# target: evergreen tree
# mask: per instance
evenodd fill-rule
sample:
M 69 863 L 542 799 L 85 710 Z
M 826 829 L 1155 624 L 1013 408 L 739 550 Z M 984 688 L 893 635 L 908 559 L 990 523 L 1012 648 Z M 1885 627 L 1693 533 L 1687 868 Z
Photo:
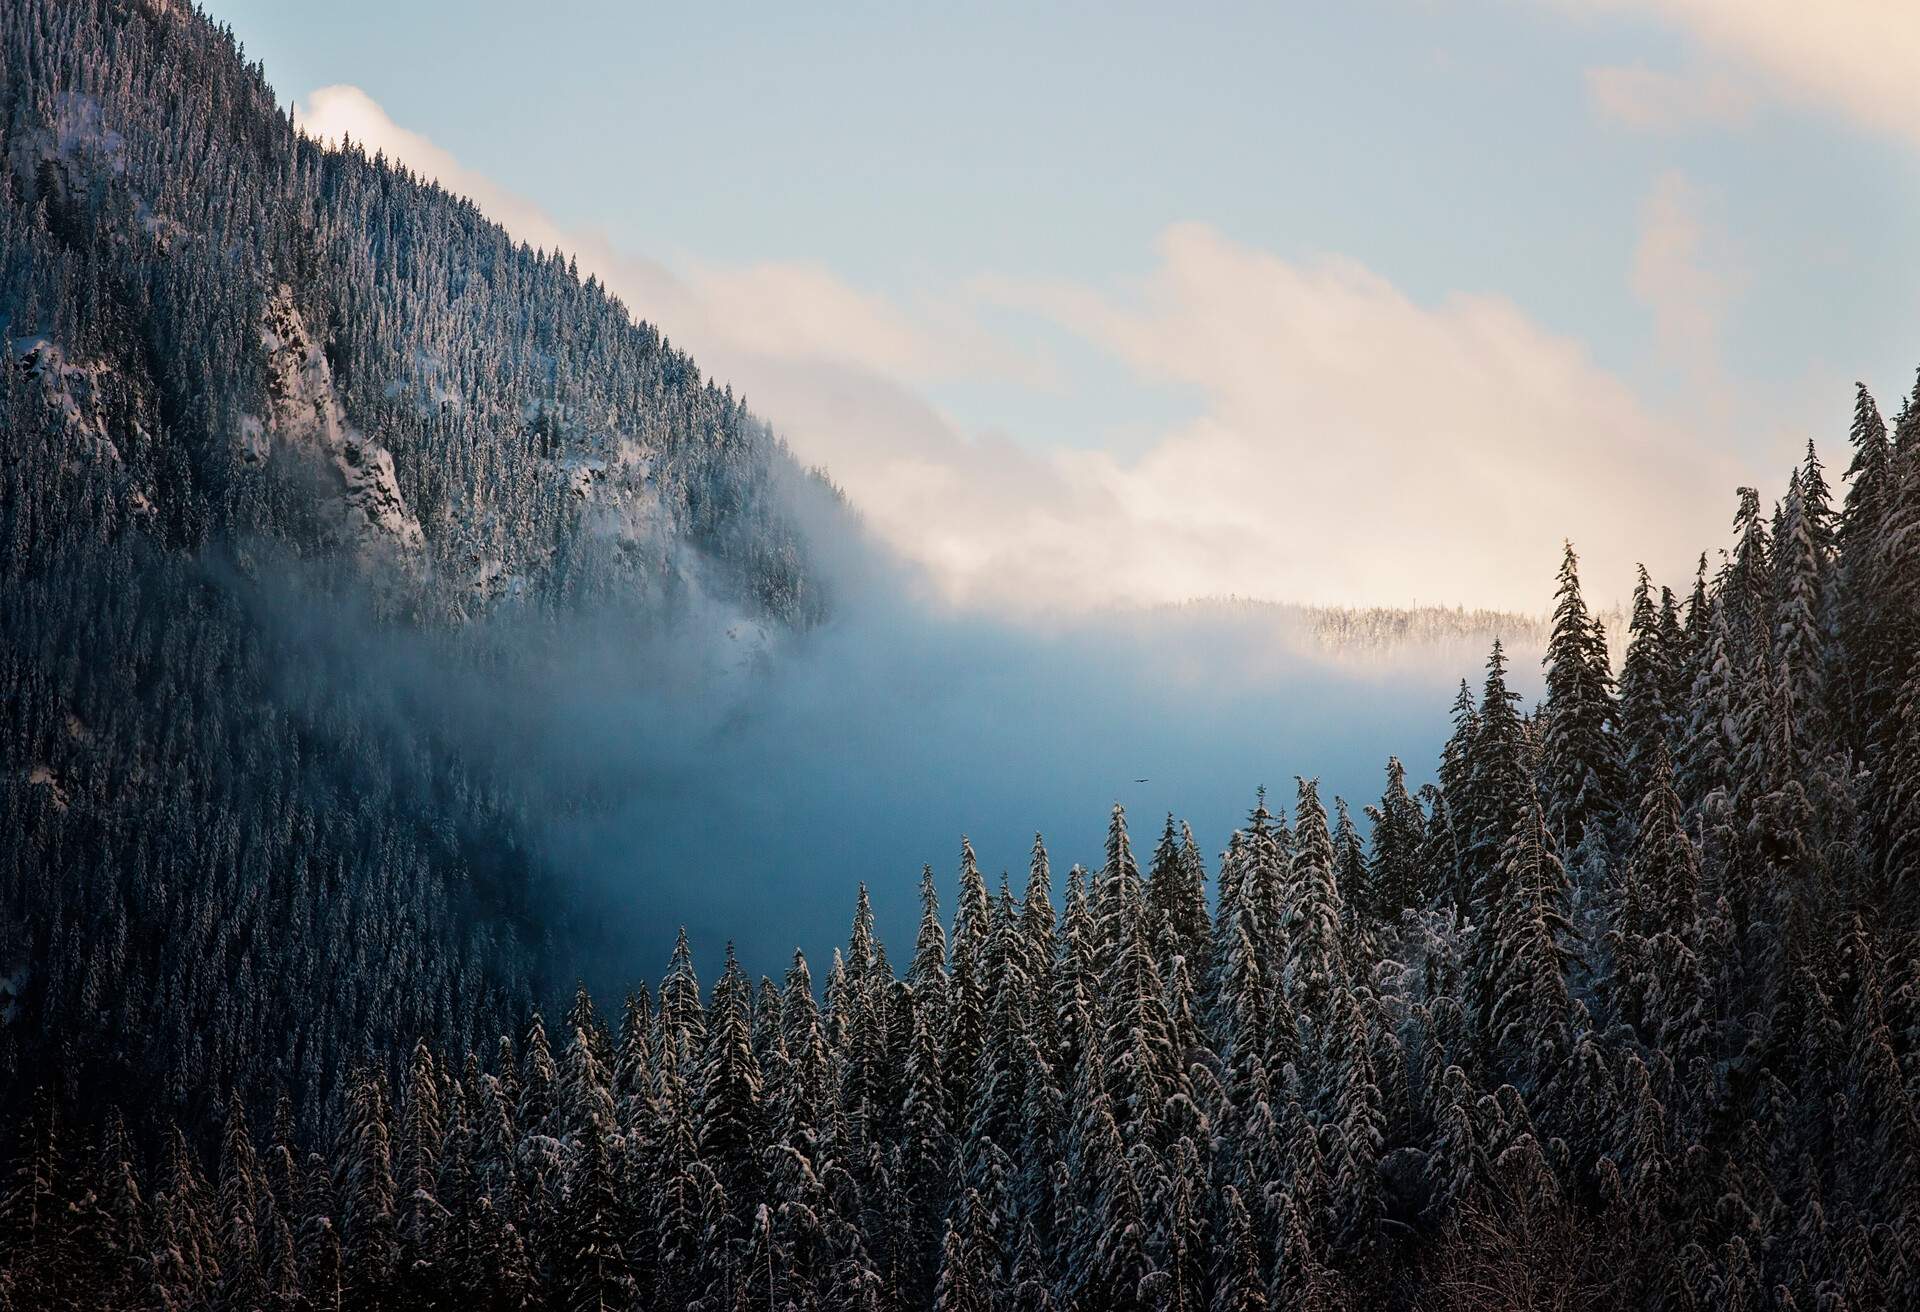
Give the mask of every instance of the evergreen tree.
M 1152 861 L 1147 890 L 1156 939 L 1164 937 L 1163 955 L 1177 954 L 1187 959 L 1194 971 L 1204 973 L 1212 923 L 1204 888 L 1204 871 L 1190 833 L 1183 824 L 1176 835 L 1174 817 L 1169 813 Z
M 947 1050 L 945 1063 L 949 1104 L 958 1108 L 972 1105 L 972 1082 L 985 1041 L 986 1008 L 988 1003 L 987 954 L 992 915 L 988 891 L 970 842 L 963 836 L 958 894 L 951 941 L 950 1015 L 945 1026 Z
M 749 986 L 729 942 L 722 974 L 714 989 L 701 1074 L 699 1109 L 699 1157 L 713 1171 L 718 1187 L 731 1199 L 743 1202 L 758 1196 L 761 1146 L 765 1143 L 760 1071 L 750 1042 Z
M 1564 550 L 1552 630 L 1545 657 L 1547 696 L 1543 712 L 1545 731 L 1542 750 L 1547 766 L 1541 789 L 1549 828 L 1565 851 L 1577 847 L 1590 826 L 1607 827 L 1617 817 L 1622 780 L 1611 675 L 1603 632 L 1588 612 L 1580 589 L 1575 552 L 1569 542 Z
M 1419 804 L 1407 789 L 1405 769 L 1398 757 L 1389 757 L 1386 768 L 1387 782 L 1379 804 L 1366 810 L 1372 825 L 1369 858 L 1373 904 L 1371 911 L 1375 917 L 1392 923 L 1402 911 L 1416 909 L 1441 890 L 1430 877 L 1435 873 L 1423 854 L 1427 842 L 1426 821 Z
M 1230 1186 L 1224 1192 L 1225 1214 L 1225 1242 L 1221 1249 L 1221 1270 L 1216 1280 L 1212 1312 L 1265 1312 L 1268 1307 L 1258 1248 L 1247 1209 L 1237 1190 Z
M 1675 708 L 1668 699 L 1675 680 L 1674 666 L 1679 653 L 1669 644 L 1673 625 L 1678 623 L 1671 610 L 1656 606 L 1648 573 L 1642 564 L 1639 568 L 1629 624 L 1629 641 L 1619 682 L 1619 732 L 1622 762 L 1629 788 L 1637 794 L 1645 792 L 1647 770 L 1656 750 L 1668 748 Z
M 397 1259 L 396 1183 L 393 1174 L 388 1102 L 384 1078 L 371 1070 L 361 1072 L 355 1080 L 340 1170 L 340 1192 L 344 1205 L 343 1260 L 348 1280 L 348 1306 L 358 1308 L 382 1307 L 394 1278 Z
M 1536 1090 L 1562 1069 L 1571 1045 L 1568 974 L 1574 956 L 1566 910 L 1568 889 L 1563 868 L 1554 853 L 1544 814 L 1537 806 L 1524 815 L 1510 839 L 1503 860 L 1502 899 L 1490 923 L 1491 950 L 1486 959 L 1493 973 L 1482 987 L 1493 1000 L 1488 1025 L 1491 1042 L 1511 1070 L 1522 1072 Z
M 619 1188 L 606 1128 L 598 1117 L 584 1116 L 570 1182 L 560 1252 L 555 1263 L 562 1306 L 570 1312 L 611 1312 L 632 1307 L 637 1286 L 621 1244 L 624 1210 L 617 1195 Z
M 1342 931 L 1343 905 L 1335 874 L 1335 848 L 1317 792 L 1318 780 L 1299 779 L 1294 835 L 1295 852 L 1288 875 L 1289 891 L 1283 985 L 1292 1004 L 1301 1011 L 1324 1015 L 1329 1001 L 1347 976 Z

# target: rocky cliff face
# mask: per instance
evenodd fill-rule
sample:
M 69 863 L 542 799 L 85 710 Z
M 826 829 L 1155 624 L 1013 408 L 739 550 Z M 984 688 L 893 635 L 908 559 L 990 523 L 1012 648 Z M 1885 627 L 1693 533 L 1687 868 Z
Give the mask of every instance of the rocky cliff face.
M 288 286 L 282 283 L 269 301 L 259 340 L 265 356 L 269 405 L 265 421 L 246 415 L 241 422 L 241 459 L 264 462 L 275 443 L 309 462 L 319 476 L 324 519 L 333 525 L 338 540 L 362 551 L 387 550 L 406 557 L 418 556 L 425 539 L 398 486 L 391 453 L 376 441 L 350 428 L 344 419 L 327 360 L 310 333 Z

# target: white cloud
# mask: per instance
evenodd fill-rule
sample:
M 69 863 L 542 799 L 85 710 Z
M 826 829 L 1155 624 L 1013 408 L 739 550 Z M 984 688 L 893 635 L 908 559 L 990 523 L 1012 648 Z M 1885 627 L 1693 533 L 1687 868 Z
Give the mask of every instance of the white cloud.
M 1641 207 L 1639 236 L 1630 279 L 1635 294 L 1654 314 L 1656 339 L 1663 355 L 1689 378 L 1698 396 L 1725 410 L 1728 388 L 1721 347 L 1722 326 L 1728 307 L 1744 279 L 1730 264 L 1726 242 L 1712 234 L 1705 216 L 1709 198 L 1679 171 L 1668 171 L 1659 177 Z
M 1706 126 L 1738 126 L 1750 120 L 1755 107 L 1755 97 L 1748 87 L 1719 69 L 1687 74 L 1667 73 L 1638 65 L 1595 67 L 1586 72 L 1588 94 L 1595 109 L 1606 119 L 1642 131 L 1673 131 Z
M 1697 435 L 1647 406 L 1572 340 L 1544 329 L 1500 296 L 1460 295 L 1422 305 L 1358 262 L 1292 263 L 1235 243 L 1204 225 L 1177 225 L 1162 236 L 1157 272 L 1128 298 L 1084 286 L 980 280 L 972 298 L 1049 320 L 1116 358 L 1141 379 L 1183 383 L 1201 398 L 1198 410 L 1130 456 L 959 432 L 916 390 L 930 379 L 981 375 L 1019 379 L 1024 366 L 952 302 L 913 307 L 860 291 L 816 266 L 690 267 L 680 274 L 618 253 L 601 237 L 564 234 L 535 207 L 469 172 L 431 142 L 395 126 L 364 93 L 336 87 L 311 98 L 302 118 L 320 135 L 333 125 L 472 196 L 525 240 L 563 247 L 773 421 L 804 460 L 826 464 L 880 535 L 926 571 L 948 598 L 1033 611 L 1226 594 L 1348 603 L 1457 602 L 1537 609 L 1547 602 L 1562 536 L 1575 538 L 1600 596 L 1623 593 L 1635 551 L 1674 575 L 1718 528 L 1727 492 L 1742 477 L 1698 454 Z M 1692 250 L 1681 231 L 1648 246 L 1649 275 Z
M 1042 308 L 1118 353 L 1137 370 L 1196 386 L 1206 398 L 1204 412 L 1136 461 L 1123 463 L 1098 454 L 1059 458 L 1120 513 L 1090 517 L 1073 541 L 1085 587 L 1098 587 L 1111 560 L 1144 591 L 1167 597 L 1222 591 L 1326 601 L 1462 600 L 1531 608 L 1543 604 L 1561 536 L 1573 536 L 1602 590 L 1623 587 L 1634 552 L 1649 553 L 1649 564 L 1679 564 L 1718 515 L 1730 475 L 1699 455 L 1678 424 L 1650 411 L 1571 340 L 1552 334 L 1500 297 L 1459 295 L 1423 306 L 1359 263 L 1338 259 L 1302 266 L 1238 244 L 1201 225 L 1181 225 L 1163 237 L 1161 266 L 1139 298 L 1121 304 L 1074 289 L 1003 289 L 1004 298 Z
M 1920 145 L 1920 6 L 1907 0 L 1656 0 L 1570 0 L 1590 10 L 1645 12 L 1685 30 L 1715 56 L 1735 61 L 1764 76 L 1785 99 L 1836 109 L 1868 128 Z
M 997 341 L 956 305 L 935 303 L 904 309 L 886 298 L 857 290 L 825 268 L 810 264 L 762 263 L 730 269 L 694 262 L 686 273 L 704 316 L 740 351 L 780 361 L 837 360 L 854 362 L 892 378 L 924 383 L 960 378 L 997 378 L 1039 386 L 1051 384 L 1054 374 L 1045 361 L 1023 357 Z

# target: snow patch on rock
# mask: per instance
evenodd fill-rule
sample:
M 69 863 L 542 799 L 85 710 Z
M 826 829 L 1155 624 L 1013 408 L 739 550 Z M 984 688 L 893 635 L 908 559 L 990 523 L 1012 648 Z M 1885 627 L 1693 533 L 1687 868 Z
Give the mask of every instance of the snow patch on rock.
M 118 463 L 122 455 L 109 433 L 107 415 L 107 393 L 114 371 L 102 362 L 71 362 L 62 349 L 48 338 L 36 334 L 6 339 L 8 353 L 29 376 L 39 381 L 48 404 L 63 416 L 69 429 L 88 440 L 98 454 Z
M 56 99 L 47 107 L 44 126 L 20 133 L 13 142 L 10 161 L 17 175 L 31 187 L 38 185 L 41 164 L 49 162 L 67 165 L 90 160 L 113 175 L 125 174 L 127 165 L 125 136 L 106 126 L 100 105 L 93 97 L 69 92 Z
M 64 813 L 68 810 L 70 803 L 70 795 L 50 766 L 43 764 L 36 764 L 27 772 L 27 782 L 30 787 L 42 787 L 48 789 L 52 803 L 56 811 Z
M 291 289 L 282 283 L 269 304 L 259 337 L 267 354 L 269 413 L 265 418 L 243 417 L 236 439 L 242 460 L 262 461 L 273 445 L 314 457 L 329 481 L 328 506 L 340 537 L 362 549 L 391 549 L 411 555 L 423 546 L 425 537 L 399 491 L 390 451 L 346 425 L 327 360 L 293 301 Z

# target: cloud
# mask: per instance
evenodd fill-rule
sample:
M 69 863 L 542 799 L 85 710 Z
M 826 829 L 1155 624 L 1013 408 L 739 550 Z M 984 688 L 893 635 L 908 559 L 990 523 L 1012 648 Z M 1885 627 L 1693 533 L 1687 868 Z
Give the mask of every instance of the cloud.
M 760 263 L 735 269 L 694 263 L 686 274 L 703 316 L 732 349 L 779 362 L 849 360 L 888 377 L 923 383 L 972 378 L 1004 379 L 1034 386 L 1051 385 L 1055 373 L 1047 364 L 1007 349 L 956 306 L 932 304 L 909 311 L 883 297 L 862 292 L 816 264 Z
M 1706 71 L 1687 75 L 1662 72 L 1637 64 L 1591 68 L 1586 74 L 1589 97 L 1595 109 L 1607 120 L 1641 131 L 1675 131 L 1708 126 L 1722 127 L 1743 125 L 1751 119 L 1756 103 L 1751 89 L 1722 71 Z
M 1634 551 L 1675 565 L 1692 549 L 1729 484 L 1729 472 L 1702 455 L 1673 420 L 1651 411 L 1572 340 L 1538 326 L 1501 296 L 1455 295 L 1436 305 L 1421 305 L 1366 266 L 1343 258 L 1296 264 L 1233 242 L 1204 225 L 1183 224 L 1164 234 L 1160 267 L 1138 298 L 1118 302 L 1075 288 L 1002 288 L 1002 297 L 1047 312 L 1116 353 L 1137 371 L 1199 388 L 1204 411 L 1133 462 L 1091 452 L 1057 456 L 1054 468 L 1109 505 L 1051 547 L 1074 557 L 1086 588 L 1112 573 L 1159 597 L 1218 590 L 1317 601 L 1455 599 L 1525 608 L 1537 606 L 1562 535 L 1573 536 L 1602 588 L 1623 588 Z M 994 576 L 1015 570 L 1026 553 L 1010 545 Z
M 1727 264 L 1724 242 L 1712 240 L 1704 213 L 1709 198 L 1677 170 L 1660 175 L 1641 207 L 1639 237 L 1630 280 L 1635 294 L 1654 314 L 1656 338 L 1664 356 L 1676 364 L 1695 386 L 1698 394 L 1724 406 L 1728 387 L 1721 350 L 1721 331 L 1726 311 L 1744 279 Z
M 1716 57 L 1733 60 L 1765 78 L 1782 98 L 1839 111 L 1866 128 L 1920 145 L 1920 55 L 1920 7 L 1898 0 L 1676 0 L 1570 0 L 1577 6 L 1594 11 L 1647 13 L 1685 31 Z
M 678 271 L 619 252 L 597 234 L 566 234 L 535 207 L 469 171 L 428 140 L 398 127 L 361 91 L 332 87 L 310 98 L 301 116 L 317 136 L 334 126 L 473 197 L 523 239 L 561 247 L 766 414 L 805 462 L 825 464 L 881 538 L 924 573 L 944 599 L 1036 614 L 1223 594 L 1357 605 L 1439 601 L 1535 610 L 1545 602 L 1563 535 L 1581 546 L 1596 594 L 1624 593 L 1635 553 L 1676 572 L 1718 528 L 1724 495 L 1744 477 L 1699 454 L 1696 432 L 1647 406 L 1573 340 L 1537 324 L 1504 297 L 1460 294 L 1425 305 L 1354 260 L 1291 263 L 1193 223 L 1171 227 L 1159 242 L 1157 270 L 1130 296 L 1088 286 L 985 278 L 943 302 L 912 306 L 857 290 L 820 267 L 772 263 L 733 270 L 690 264 Z M 980 327 L 985 311 L 1026 315 L 1120 362 L 1140 385 L 1175 383 L 1198 404 L 1127 454 L 1047 444 L 1048 433 L 963 432 L 926 399 L 925 384 L 948 377 L 995 377 L 1051 386 L 1046 365 L 1029 366 Z M 1642 249 L 1649 281 L 1698 252 L 1680 205 L 1656 214 Z M 1655 306 L 1665 332 L 1710 342 L 1714 319 L 1688 320 L 1679 296 Z

